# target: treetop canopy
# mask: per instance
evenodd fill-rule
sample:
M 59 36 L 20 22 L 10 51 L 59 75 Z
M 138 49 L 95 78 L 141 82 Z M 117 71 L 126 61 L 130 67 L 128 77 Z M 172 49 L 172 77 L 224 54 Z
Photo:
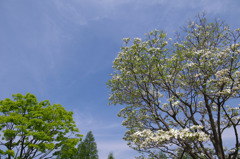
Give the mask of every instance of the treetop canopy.
M 119 116 L 124 117 L 123 125 L 128 128 L 124 138 L 129 142 L 129 146 L 139 151 L 157 155 L 159 151 L 168 153 L 170 157 L 178 157 L 176 152 L 187 153 L 193 158 L 212 158 L 217 157 L 222 159 L 228 156 L 236 158 L 239 152 L 240 145 L 239 138 L 240 112 L 238 103 L 240 96 L 240 29 L 230 30 L 230 27 L 222 21 L 216 20 L 212 22 L 208 22 L 205 16 L 198 16 L 195 21 L 190 21 L 187 26 L 174 38 L 169 38 L 165 32 L 156 30 L 147 34 L 144 40 L 136 37 L 130 44 L 131 38 L 124 39 L 124 45 L 113 63 L 114 72 L 107 84 L 112 91 L 109 98 L 110 104 L 122 104 L 126 106 L 119 112 Z M 222 135 L 226 131 L 231 131 L 234 135 L 232 147 L 225 148 L 225 142 Z M 229 102 L 235 100 L 235 103 Z
M 1 148 L 0 155 L 17 158 L 42 158 L 51 156 L 53 157 L 61 151 L 62 154 L 65 152 L 61 150 L 62 146 L 68 147 L 68 151 L 77 151 L 75 146 L 79 141 L 82 135 L 80 135 L 75 123 L 72 118 L 73 112 L 67 110 L 59 104 L 53 104 L 52 106 L 48 100 L 38 102 L 36 97 L 32 94 L 28 93 L 25 95 L 19 94 L 13 95 L 13 100 L 8 98 L 0 101 L 0 128 L 2 139 L 0 142 Z

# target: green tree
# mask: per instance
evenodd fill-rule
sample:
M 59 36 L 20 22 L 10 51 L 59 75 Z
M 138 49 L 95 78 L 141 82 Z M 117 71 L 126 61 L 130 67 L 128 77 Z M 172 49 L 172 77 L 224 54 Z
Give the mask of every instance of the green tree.
M 124 39 L 125 44 L 118 55 L 113 64 L 114 72 L 107 85 L 111 88 L 110 104 L 118 104 L 127 105 L 118 114 L 125 119 L 123 124 L 127 129 L 124 139 L 128 141 L 130 147 L 141 152 L 154 153 L 154 148 L 166 153 L 173 158 L 178 158 L 177 151 L 180 149 L 194 159 L 203 158 L 211 159 L 216 158 L 222 159 L 229 158 L 236 158 L 239 153 L 240 144 L 239 140 L 240 112 L 239 106 L 235 103 L 239 102 L 240 94 L 240 29 L 230 30 L 228 25 L 219 20 L 208 22 L 204 15 L 200 16 L 198 15 L 195 21 L 190 21 L 187 27 L 182 30 L 174 39 L 169 38 L 165 32 L 156 30 L 149 33 L 144 40 L 136 38 L 131 42 L 130 38 Z M 225 141 L 222 134 L 227 131 L 233 132 L 233 141 L 231 147 L 224 148 Z
M 89 131 L 86 136 L 84 140 L 78 145 L 78 151 L 76 157 L 76 158 L 83 159 L 98 159 L 98 154 L 97 145 L 95 141 L 94 137 L 91 131 Z
M 52 158 L 57 155 L 61 150 L 61 155 L 65 155 L 67 153 L 73 153 L 78 150 L 75 147 L 78 143 L 81 136 L 78 129 L 75 124 L 72 117 L 73 113 L 65 110 L 60 104 L 56 104 L 50 105 L 48 100 L 38 102 L 36 97 L 32 94 L 28 93 L 25 96 L 21 94 L 12 95 L 13 100 L 8 98 L 0 101 L 0 128 L 2 139 L 1 137 L 0 143 L 1 147 L 0 152 L 1 156 L 6 156 L 7 159 L 14 158 L 26 159 L 39 158 Z M 75 134 L 75 137 L 70 138 L 69 133 Z M 64 151 L 63 147 L 68 147 L 68 151 Z
M 164 153 L 160 151 L 161 152 L 149 153 L 147 157 L 145 157 L 147 156 L 143 154 L 143 155 L 136 157 L 136 159 L 168 159 L 167 155 Z
M 157 153 L 159 154 L 154 154 L 154 153 L 149 155 L 149 157 L 147 158 L 152 159 L 167 159 L 167 157 L 165 153 L 161 152 Z
M 110 154 L 109 152 L 108 159 L 114 159 L 114 156 L 112 152 Z

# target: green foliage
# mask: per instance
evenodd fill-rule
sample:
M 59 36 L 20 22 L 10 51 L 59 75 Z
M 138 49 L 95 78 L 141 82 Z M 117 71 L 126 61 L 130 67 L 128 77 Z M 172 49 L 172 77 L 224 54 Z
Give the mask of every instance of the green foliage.
M 82 135 L 79 134 L 79 131 L 72 117 L 73 113 L 67 111 L 59 104 L 53 104 L 52 106 L 48 100 L 38 102 L 36 97 L 32 94 L 28 93 L 25 96 L 21 94 L 13 95 L 13 100 L 8 98 L 0 101 L 0 130 L 2 134 L 2 139 L 0 142 L 1 147 L 0 154 L 2 156 L 6 156 L 9 158 L 13 157 L 16 158 L 23 158 L 28 159 L 38 157 L 45 157 L 54 156 L 60 153 L 61 149 L 61 155 L 71 154 L 77 151 L 75 147 L 79 141 Z M 71 133 L 76 135 L 72 138 L 69 138 L 67 135 Z M 69 148 L 66 151 L 65 147 Z
M 78 138 L 71 138 L 73 139 L 69 139 L 69 140 L 66 144 L 65 143 L 62 147 L 60 152 L 56 153 L 57 155 L 57 159 L 75 159 L 76 157 L 76 153 L 77 155 L 78 149 L 74 147 L 78 144 L 79 140 Z
M 113 153 L 111 152 L 110 154 L 109 152 L 108 159 L 114 159 Z
M 15 155 L 15 152 L 12 150 L 7 150 L 6 149 L 5 154 L 12 157 Z
M 149 159 L 167 159 L 167 155 L 164 153 L 160 151 L 159 153 L 155 154 L 150 154 L 148 158 Z
M 76 158 L 85 159 L 98 159 L 98 154 L 97 145 L 95 141 L 94 137 L 91 131 L 89 131 L 86 136 L 84 140 L 78 145 L 78 151 L 76 157 Z

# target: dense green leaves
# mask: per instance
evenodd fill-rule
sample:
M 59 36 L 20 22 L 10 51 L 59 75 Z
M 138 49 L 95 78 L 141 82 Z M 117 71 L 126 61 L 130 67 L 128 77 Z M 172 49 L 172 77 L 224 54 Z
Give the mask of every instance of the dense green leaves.
M 109 152 L 108 159 L 114 159 L 114 156 L 112 152 L 110 154 Z
M 84 140 L 78 145 L 78 151 L 76 157 L 76 158 L 85 159 L 98 159 L 98 154 L 97 145 L 95 141 L 94 137 L 91 131 L 89 131 L 86 136 Z
M 1 149 L 0 154 L 5 155 L 9 158 L 11 156 L 15 158 L 23 158 L 28 159 L 37 157 L 41 158 L 52 156 L 59 153 L 60 149 L 62 155 L 69 152 L 65 152 L 63 148 L 64 146 L 70 148 L 70 152 L 76 150 L 75 146 L 81 138 L 79 131 L 74 122 L 72 116 L 73 113 L 67 111 L 59 104 L 55 104 L 51 105 L 48 100 L 38 102 L 36 97 L 32 94 L 28 93 L 25 96 L 20 94 L 13 95 L 13 100 L 8 98 L 0 101 L 0 129 L 2 133 L 2 140 L 0 141 Z M 69 134 L 74 134 L 73 138 L 69 138 Z

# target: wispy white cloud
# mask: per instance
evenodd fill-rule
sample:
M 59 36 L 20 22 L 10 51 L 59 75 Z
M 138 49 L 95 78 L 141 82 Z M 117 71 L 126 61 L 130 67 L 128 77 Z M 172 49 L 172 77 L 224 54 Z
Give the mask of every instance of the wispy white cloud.
M 184 9 L 182 8 L 193 9 L 205 9 L 209 11 L 218 11 L 222 9 L 225 5 L 230 3 L 228 1 L 220 0 L 210 0 L 212 1 L 206 0 L 169 0 L 163 0 L 157 1 L 159 0 L 153 0 L 150 4 L 154 5 L 158 4 L 163 5 L 168 8 L 168 7 L 175 8 Z
M 55 8 L 58 13 L 59 16 L 60 14 L 62 18 L 66 20 L 66 19 L 70 20 L 70 22 L 80 25 L 86 25 L 88 19 L 87 19 L 89 15 L 88 14 L 84 14 L 83 9 L 88 7 L 90 6 L 86 5 L 87 4 L 82 2 L 84 1 L 71 0 L 67 2 L 63 0 L 56 0 L 48 3 L 52 3 L 53 7 L 52 5 L 53 9 L 55 7 L 57 8 Z
M 121 123 L 119 122 L 112 122 L 110 119 L 107 123 L 105 120 L 105 119 L 100 120 L 95 117 L 93 113 L 92 114 L 90 109 L 90 111 L 84 110 L 82 113 L 78 111 L 80 110 L 75 109 L 74 112 L 74 121 L 75 121 L 77 126 L 82 129 L 84 130 L 91 131 L 89 130 L 96 131 L 106 130 L 106 133 L 108 130 L 111 134 L 111 130 L 116 129 L 121 129 L 122 127 Z M 100 136 L 104 136 L 101 134 L 96 134 L 96 135 Z M 103 135 L 106 136 L 110 134 L 108 134 Z M 117 133 L 116 135 L 118 135 Z

